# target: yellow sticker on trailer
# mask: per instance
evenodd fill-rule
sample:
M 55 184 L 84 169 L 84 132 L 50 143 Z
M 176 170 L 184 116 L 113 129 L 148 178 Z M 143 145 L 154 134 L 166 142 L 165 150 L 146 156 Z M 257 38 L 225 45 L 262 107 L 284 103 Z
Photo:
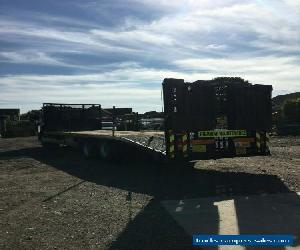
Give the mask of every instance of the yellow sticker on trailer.
M 247 134 L 246 130 L 212 130 L 208 131 L 199 131 L 198 134 L 199 137 L 243 137 L 247 136 Z

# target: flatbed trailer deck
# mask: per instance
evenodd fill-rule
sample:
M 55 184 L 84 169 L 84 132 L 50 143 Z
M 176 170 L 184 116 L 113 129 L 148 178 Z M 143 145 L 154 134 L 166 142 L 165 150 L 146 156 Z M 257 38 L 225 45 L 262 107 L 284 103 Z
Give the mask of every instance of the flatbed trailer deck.
M 134 150 L 148 154 L 150 158 L 159 159 L 163 159 L 166 155 L 164 131 L 115 131 L 113 136 L 112 131 L 106 130 L 94 130 L 92 131 L 63 131 L 45 132 L 41 138 L 41 142 L 45 145 L 65 145 L 80 149 L 86 157 L 90 157 L 94 155 L 99 155 L 103 158 L 111 159 L 122 156 L 129 153 L 129 151 Z

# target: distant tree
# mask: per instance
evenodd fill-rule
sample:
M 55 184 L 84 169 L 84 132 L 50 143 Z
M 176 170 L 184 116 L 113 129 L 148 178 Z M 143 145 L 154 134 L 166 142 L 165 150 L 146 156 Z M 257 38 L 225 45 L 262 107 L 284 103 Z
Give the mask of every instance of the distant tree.
M 39 110 L 32 110 L 30 111 L 29 111 L 26 113 L 20 115 L 21 120 L 28 120 L 32 122 L 38 121 L 40 117 L 41 111 Z
M 225 83 L 234 83 L 232 84 L 236 83 L 241 84 L 250 85 L 249 81 L 246 80 L 240 77 L 217 77 L 213 79 L 213 80 Z
M 299 99 L 291 100 L 286 101 L 286 102 L 283 107 L 283 116 L 286 121 L 291 122 L 300 122 L 300 97 Z

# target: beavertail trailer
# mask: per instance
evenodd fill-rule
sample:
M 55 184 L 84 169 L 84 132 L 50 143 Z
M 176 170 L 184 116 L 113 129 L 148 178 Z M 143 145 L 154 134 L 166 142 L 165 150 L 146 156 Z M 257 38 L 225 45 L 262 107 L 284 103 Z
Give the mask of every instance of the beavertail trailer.
M 268 132 L 271 128 L 271 120 L 272 106 L 271 101 L 272 85 L 253 85 L 240 78 L 216 78 L 212 80 L 188 83 L 181 79 L 167 79 L 163 80 L 164 116 L 165 123 L 163 131 L 115 131 L 115 127 L 112 131 L 102 129 L 102 118 L 103 112 L 100 104 L 64 104 L 44 103 L 42 110 L 42 119 L 39 137 L 43 145 L 47 146 L 58 145 L 67 145 L 81 149 L 85 156 L 98 155 L 105 159 L 116 159 L 125 158 L 130 155 L 147 155 L 152 158 L 173 161 L 188 161 L 202 159 L 242 156 L 270 155 Z
M 100 104 L 73 104 L 51 103 L 44 103 L 42 109 L 42 114 L 39 132 L 39 139 L 44 147 L 53 148 L 59 145 L 64 145 L 73 147 L 81 150 L 85 157 L 89 158 L 93 156 L 99 156 L 103 159 L 108 160 L 123 160 L 135 158 L 153 158 L 158 160 L 164 158 L 165 154 L 164 131 L 115 131 L 115 125 L 112 126 L 112 130 L 102 129 L 102 124 L 108 122 L 103 122 L 103 115 L 107 114 L 107 109 L 102 109 Z M 113 115 L 112 120 L 116 120 L 120 111 L 125 113 L 129 110 L 122 109 L 111 109 Z

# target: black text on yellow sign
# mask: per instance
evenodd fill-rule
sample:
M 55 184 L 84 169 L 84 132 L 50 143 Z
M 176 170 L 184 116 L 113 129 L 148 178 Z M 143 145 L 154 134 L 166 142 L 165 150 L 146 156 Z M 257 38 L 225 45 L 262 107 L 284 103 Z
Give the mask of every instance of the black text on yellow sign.
M 247 134 L 246 130 L 221 130 L 219 131 L 212 130 L 208 131 L 199 131 L 198 134 L 199 137 L 242 137 L 247 136 Z

